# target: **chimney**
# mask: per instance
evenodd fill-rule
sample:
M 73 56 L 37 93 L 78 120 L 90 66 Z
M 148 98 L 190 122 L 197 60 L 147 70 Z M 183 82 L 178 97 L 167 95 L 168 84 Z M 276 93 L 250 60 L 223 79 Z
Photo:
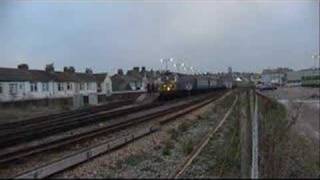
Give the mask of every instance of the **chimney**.
M 75 72 L 75 68 L 72 66 L 66 67 L 65 65 L 64 70 L 64 72 L 73 73 Z
M 146 70 L 147 69 L 143 66 L 141 69 L 141 72 L 145 72 Z
M 85 73 L 89 74 L 93 74 L 93 73 L 92 69 L 88 68 L 86 68 Z
M 45 71 L 51 73 L 55 72 L 54 71 L 54 67 L 53 63 L 51 64 L 47 64 L 45 68 Z
M 123 76 L 121 75 L 125 75 L 124 74 L 122 69 L 118 69 L 118 70 L 117 74 Z
M 133 67 L 133 71 L 137 73 L 139 73 L 139 67 Z
M 19 64 L 17 67 L 18 69 L 23 70 L 28 70 L 29 69 L 27 64 Z
M 74 73 L 75 73 L 75 68 L 73 66 L 69 66 L 69 72 Z

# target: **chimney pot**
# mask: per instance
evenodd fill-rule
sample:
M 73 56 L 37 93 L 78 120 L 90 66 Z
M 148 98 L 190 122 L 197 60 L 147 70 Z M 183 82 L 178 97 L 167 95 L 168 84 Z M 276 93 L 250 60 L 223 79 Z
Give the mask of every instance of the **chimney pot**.
M 19 64 L 17 67 L 18 69 L 23 70 L 28 70 L 29 68 L 27 64 Z
M 93 73 L 92 69 L 88 68 L 86 68 L 85 72 L 88 74 L 93 74 Z
M 52 64 L 47 64 L 45 68 L 45 71 L 48 72 L 54 72 L 54 65 Z

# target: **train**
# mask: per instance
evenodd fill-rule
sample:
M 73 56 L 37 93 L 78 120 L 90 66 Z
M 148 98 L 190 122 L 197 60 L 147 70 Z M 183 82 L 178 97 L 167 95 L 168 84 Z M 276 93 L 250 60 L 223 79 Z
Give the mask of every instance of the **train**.
M 203 93 L 214 91 L 218 91 L 220 90 L 227 89 L 230 83 L 226 83 L 226 81 L 219 78 L 212 77 L 211 75 L 194 75 L 178 73 L 166 72 L 162 78 L 162 82 L 159 87 L 159 98 L 162 99 L 170 99 L 198 94 Z M 232 79 L 231 82 L 232 84 Z
M 303 76 L 302 78 L 301 85 L 307 87 L 320 87 L 320 75 L 315 75 L 317 76 Z

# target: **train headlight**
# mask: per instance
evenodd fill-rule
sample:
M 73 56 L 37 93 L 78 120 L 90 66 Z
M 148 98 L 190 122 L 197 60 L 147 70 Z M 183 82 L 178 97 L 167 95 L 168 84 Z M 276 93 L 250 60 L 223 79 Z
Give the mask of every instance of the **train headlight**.
M 167 87 L 167 91 L 170 91 L 170 87 Z

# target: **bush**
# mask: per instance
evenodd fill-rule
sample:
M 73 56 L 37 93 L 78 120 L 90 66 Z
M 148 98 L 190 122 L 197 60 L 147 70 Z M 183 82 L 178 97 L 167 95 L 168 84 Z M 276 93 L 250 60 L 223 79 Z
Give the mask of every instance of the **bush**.
M 137 165 L 145 159 L 146 158 L 142 155 L 132 155 L 126 159 L 126 164 L 128 164 L 130 166 L 135 166 Z
M 174 148 L 174 144 L 172 140 L 168 139 L 164 142 L 165 147 L 169 148 L 170 149 Z
M 162 155 L 166 156 L 170 156 L 171 154 L 171 150 L 169 148 L 165 147 L 162 152 Z
M 182 132 L 183 132 L 187 131 L 190 126 L 190 123 L 185 122 L 181 123 L 178 127 L 178 130 Z
M 191 139 L 187 139 L 189 140 L 185 140 L 182 144 L 182 147 L 183 153 L 187 155 L 188 154 L 190 154 L 193 150 L 193 141 Z
M 204 119 L 204 118 L 203 114 L 199 114 L 198 116 L 197 114 L 197 119 Z
M 164 148 L 162 152 L 163 155 L 170 156 L 171 154 L 171 149 L 174 148 L 174 144 L 172 140 L 171 139 L 167 139 L 164 143 Z
M 174 128 L 171 129 L 167 132 L 170 134 L 170 138 L 174 140 L 177 140 L 179 136 L 179 132 Z

